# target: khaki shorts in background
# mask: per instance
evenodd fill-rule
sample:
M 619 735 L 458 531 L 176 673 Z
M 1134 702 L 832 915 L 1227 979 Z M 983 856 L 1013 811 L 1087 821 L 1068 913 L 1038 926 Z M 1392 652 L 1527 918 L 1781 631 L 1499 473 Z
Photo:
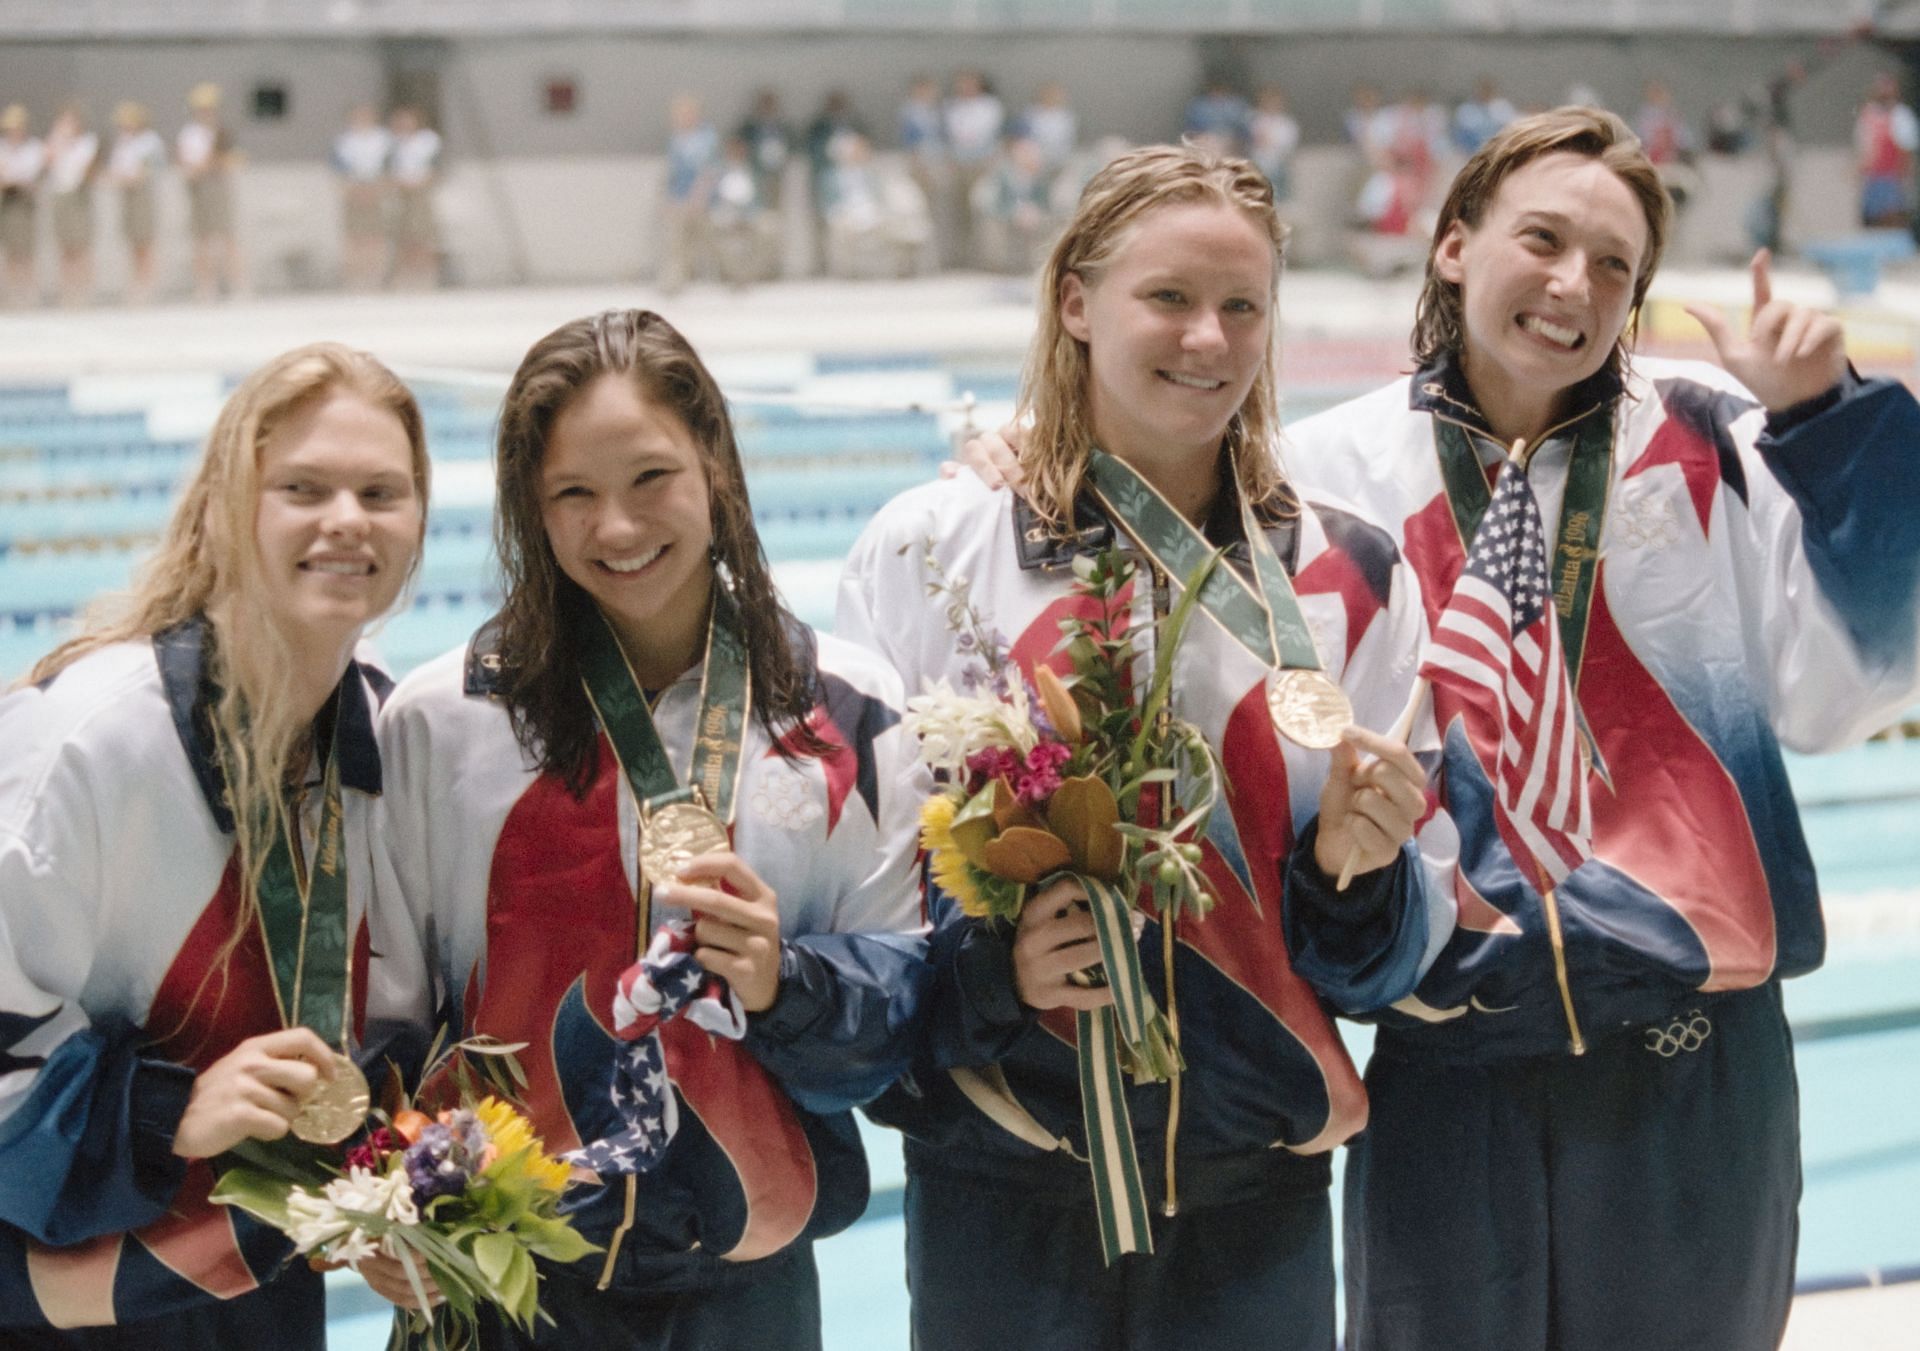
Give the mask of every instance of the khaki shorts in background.
M 230 177 L 224 173 L 216 173 L 202 178 L 188 181 L 190 231 L 195 240 L 228 237 L 233 233 L 233 209 Z
M 383 210 L 384 204 L 384 191 L 379 183 L 348 183 L 342 188 L 343 206 L 343 230 L 348 237 L 361 239 L 384 236 L 386 232 Z
M 35 204 L 33 194 L 23 189 L 7 189 L 0 192 L 0 251 L 9 260 L 30 260 L 33 256 L 35 244 Z
M 395 244 L 403 248 L 426 250 L 438 247 L 437 229 L 433 211 L 432 189 L 430 185 L 396 187 L 393 231 Z
M 121 194 L 121 227 L 123 235 L 130 246 L 141 249 L 154 243 L 157 231 L 154 188 L 149 182 L 123 187 Z
M 58 192 L 53 195 L 52 210 L 54 236 L 61 249 L 71 251 L 90 247 L 94 237 L 94 222 L 92 192 L 90 187 L 82 187 L 70 192 Z

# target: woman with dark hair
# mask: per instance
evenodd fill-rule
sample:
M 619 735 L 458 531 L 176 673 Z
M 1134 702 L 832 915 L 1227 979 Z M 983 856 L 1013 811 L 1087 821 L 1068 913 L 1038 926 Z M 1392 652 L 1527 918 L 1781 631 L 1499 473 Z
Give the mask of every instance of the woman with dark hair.
M 503 608 L 467 645 L 414 673 L 396 693 L 381 726 L 390 766 L 382 895 L 413 914 L 420 949 L 394 953 L 393 991 L 431 991 L 456 1030 L 525 1043 L 526 1107 L 550 1150 L 585 1149 L 573 1219 L 606 1252 L 543 1274 L 542 1304 L 555 1321 L 530 1338 L 496 1322 L 482 1323 L 484 1346 L 817 1348 L 818 1292 L 810 1242 L 847 1226 L 866 1205 L 868 1174 L 850 1108 L 881 1090 L 902 1068 L 922 970 L 915 831 L 922 783 L 899 725 L 901 685 L 876 659 L 797 624 L 776 594 L 754 525 L 732 424 L 720 390 L 686 340 L 656 313 L 617 310 L 567 324 L 533 345 L 512 381 L 499 427 L 496 541 L 507 583 Z M 640 953 L 678 944 L 730 989 L 704 1017 L 661 1022 L 639 1077 L 612 1035 L 617 984 Z M 395 1302 L 412 1303 L 397 1262 L 362 1268 Z
M 1498 476 L 1516 474 L 1544 524 L 1548 595 L 1591 750 L 1592 855 L 1555 886 L 1542 886 L 1492 808 L 1492 760 L 1456 697 L 1435 691 L 1444 740 L 1437 816 L 1460 838 L 1460 923 L 1411 1002 L 1383 1011 L 1367 1078 L 1374 1118 L 1349 1155 L 1345 1214 L 1350 1343 L 1362 1351 L 1438 1351 L 1459 1347 L 1736 1351 L 1778 1344 L 1792 1297 L 1800 1174 L 1796 1081 L 1779 981 L 1819 965 L 1825 942 L 1816 881 L 1779 749 L 1834 750 L 1889 724 L 1920 695 L 1920 477 L 1913 464 L 1920 409 L 1901 385 L 1852 374 L 1836 319 L 1772 297 L 1767 255 L 1754 258 L 1752 316 L 1744 326 L 1697 307 L 1719 364 L 1632 354 L 1635 324 L 1672 223 L 1658 169 L 1619 117 L 1569 106 L 1511 123 L 1463 166 L 1443 206 L 1413 330 L 1414 375 L 1295 427 L 1286 454 L 1300 476 L 1367 504 L 1390 523 L 1436 610 L 1454 591 Z M 1436 1167 L 1435 1138 L 1475 1141 Z
M 911 1082 L 876 1102 L 872 1114 L 906 1132 L 908 1261 L 915 1346 L 930 1351 L 1009 1347 L 1046 1351 L 1118 1346 L 1331 1351 L 1335 1335 L 1328 1153 L 1366 1124 L 1366 1097 L 1320 994 L 1344 1008 L 1391 1002 L 1410 989 L 1431 947 L 1425 867 L 1406 842 L 1424 805 L 1423 773 L 1408 749 L 1364 728 L 1389 726 L 1408 701 L 1421 622 L 1417 589 L 1384 530 L 1332 501 L 1299 495 L 1279 471 L 1272 354 L 1283 233 L 1267 177 L 1250 163 L 1191 145 L 1129 151 L 1094 175 L 1046 265 L 1020 403 L 1028 414 L 1026 500 L 994 495 L 970 476 L 908 492 L 884 508 L 849 557 L 838 616 L 841 631 L 882 651 L 908 681 L 967 680 L 979 643 L 955 642 L 943 582 L 960 578 L 982 629 L 1008 634 L 1006 670 L 1028 677 L 1043 664 L 1068 675 L 1060 622 L 1076 605 L 1074 564 L 1113 548 L 1139 560 L 1127 627 L 1145 662 L 1192 567 L 1173 560 L 1226 551 L 1173 657 L 1172 702 L 1217 751 L 1226 786 L 1204 837 L 1192 840 L 1217 903 L 1202 917 L 1148 918 L 1138 937 L 1146 983 L 1175 1030 L 1184 1067 L 1167 1082 L 1129 1085 L 1130 1148 L 1151 1206 L 1151 1245 L 1103 1263 L 1075 1043 L 1075 1012 L 1112 1002 L 1074 977 L 1099 959 L 1092 918 L 1071 878 L 1036 890 L 1015 925 L 965 916 L 953 897 L 935 894 L 927 1043 Z M 1313 739 L 1332 754 L 1283 739 L 1271 701 L 1307 684 L 1352 702 Z M 1285 931 L 1319 908 L 1344 932 L 1290 959 Z M 1343 896 L 1331 878 L 1351 857 L 1359 874 Z
M 43 660 L 0 706 L 0 1347 L 16 1348 L 323 1347 L 325 1319 L 320 1283 L 277 1232 L 208 1200 L 212 1158 L 249 1139 L 316 1138 L 313 1095 L 336 1108 L 336 1130 L 359 1125 L 366 1087 L 341 1054 L 360 1034 L 368 955 L 369 813 L 382 784 L 372 714 L 386 677 L 353 659 L 362 631 L 391 608 L 418 562 L 429 471 L 420 415 L 407 387 L 369 355 L 324 343 L 285 354 L 246 379 L 228 399 L 159 548 L 129 596 Z

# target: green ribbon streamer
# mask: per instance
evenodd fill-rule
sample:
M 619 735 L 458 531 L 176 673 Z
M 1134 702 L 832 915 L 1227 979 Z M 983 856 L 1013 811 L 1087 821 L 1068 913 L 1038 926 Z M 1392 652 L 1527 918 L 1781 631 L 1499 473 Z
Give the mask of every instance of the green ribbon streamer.
M 1179 1062 L 1166 1021 L 1146 988 L 1126 897 L 1118 885 L 1080 874 L 1069 874 L 1086 893 L 1100 949 L 1102 964 L 1114 1001 L 1111 1007 L 1079 1012 L 1076 1019 L 1079 1078 L 1098 1223 L 1106 1264 L 1128 1252 L 1153 1252 L 1147 1207 L 1125 1094 L 1126 1076 L 1122 1058 L 1136 1066 L 1136 1077 L 1165 1078 Z

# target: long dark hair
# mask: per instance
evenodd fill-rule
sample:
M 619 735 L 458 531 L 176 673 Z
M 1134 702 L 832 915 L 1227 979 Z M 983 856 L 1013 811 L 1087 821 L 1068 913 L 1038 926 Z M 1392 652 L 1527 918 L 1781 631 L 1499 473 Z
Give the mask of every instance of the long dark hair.
M 805 725 L 816 700 L 811 634 L 792 616 L 774 588 L 754 522 L 731 418 L 718 385 L 686 339 L 662 317 L 648 310 L 611 310 L 563 325 L 534 344 L 516 371 L 504 401 L 497 442 L 498 501 L 494 534 L 506 592 L 498 623 L 499 680 L 519 742 L 542 768 L 560 774 L 576 794 L 584 792 L 594 764 L 598 730 L 582 688 L 576 634 L 593 616 L 593 601 L 559 568 L 542 521 L 540 473 L 554 419 L 587 386 L 607 373 L 629 377 L 640 397 L 680 417 L 700 449 L 708 486 L 716 585 L 730 585 L 748 657 L 756 717 L 782 752 L 816 753 L 825 747 Z

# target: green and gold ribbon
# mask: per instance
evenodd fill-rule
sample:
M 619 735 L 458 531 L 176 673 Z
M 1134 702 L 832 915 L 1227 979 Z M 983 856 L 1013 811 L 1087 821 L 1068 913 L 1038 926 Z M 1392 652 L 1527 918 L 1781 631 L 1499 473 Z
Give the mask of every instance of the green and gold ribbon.
M 730 599 L 717 588 L 709 619 L 697 720 L 685 784 L 678 778 L 656 728 L 644 692 L 604 615 L 586 624 L 581 643 L 580 661 L 584 689 L 644 816 L 669 804 L 698 800 L 724 824 L 731 825 L 740 775 L 742 742 L 751 704 L 749 664 Z
M 1233 567 L 1208 568 L 1198 596 L 1199 606 L 1235 640 L 1267 668 L 1320 670 L 1324 668 L 1287 572 L 1242 495 L 1239 509 L 1256 580 L 1251 584 Z M 1093 450 L 1088 473 L 1096 496 L 1108 513 L 1167 576 L 1177 582 L 1201 572 L 1215 551 L 1202 532 L 1135 470 L 1107 452 Z
M 301 828 L 296 805 L 288 811 L 263 864 L 256 887 L 258 921 L 268 957 L 272 987 L 283 1026 L 307 1026 L 329 1044 L 344 1049 L 350 1026 L 351 956 L 348 938 L 348 881 L 344 849 L 344 808 L 337 749 L 330 743 L 322 779 L 322 804 L 313 859 L 306 860 L 296 841 Z
M 1574 437 L 1557 531 L 1550 579 L 1571 689 L 1577 694 L 1593 592 L 1597 577 L 1600 539 L 1608 505 L 1614 454 L 1613 412 L 1610 407 L 1587 417 Z M 1485 473 L 1466 426 L 1439 416 L 1434 417 L 1435 446 L 1448 502 L 1463 549 L 1469 551 L 1492 497 Z

